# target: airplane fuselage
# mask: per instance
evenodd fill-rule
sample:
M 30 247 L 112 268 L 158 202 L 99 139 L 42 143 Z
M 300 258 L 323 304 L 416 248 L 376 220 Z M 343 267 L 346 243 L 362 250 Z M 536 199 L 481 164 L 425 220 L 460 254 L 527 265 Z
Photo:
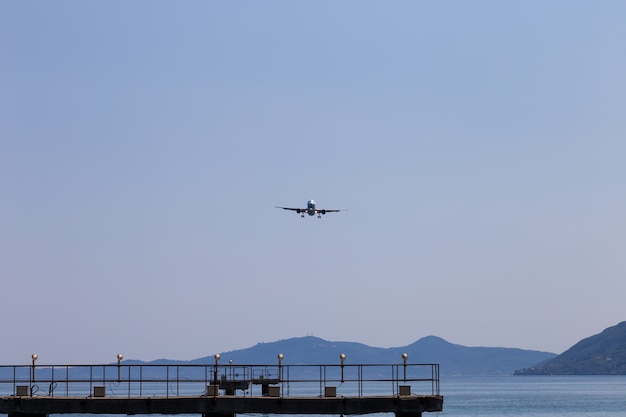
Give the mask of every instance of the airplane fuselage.
M 302 214 L 300 215 L 304 216 L 304 214 L 308 214 L 309 216 L 313 216 L 317 214 L 319 214 L 317 209 L 316 211 L 316 204 L 314 200 L 308 200 L 306 209 L 296 209 L 297 213 Z M 320 213 L 322 212 L 321 210 Z M 324 214 L 326 213 L 321 213 Z
M 315 209 L 316 204 L 314 200 L 308 200 L 307 203 L 307 211 L 306 211 L 309 216 L 314 216 L 316 213 L 316 207 Z

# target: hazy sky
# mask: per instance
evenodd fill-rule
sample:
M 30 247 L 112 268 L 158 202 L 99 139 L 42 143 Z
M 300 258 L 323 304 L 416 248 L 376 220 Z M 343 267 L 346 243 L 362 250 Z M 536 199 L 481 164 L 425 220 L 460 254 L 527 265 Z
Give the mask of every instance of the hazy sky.
M 20 1 L 0 0 L 0 315 L 2 323 L 1 364 L 27 364 L 35 351 L 43 363 L 113 362 L 117 353 L 137 359 L 190 359 L 270 341 L 308 335 L 381 347 L 403 346 L 431 334 L 465 346 L 517 347 L 561 353 L 578 341 L 626 319 L 626 25 L 626 1 L 557 1 Z M 311 197 L 323 208 L 349 208 L 347 212 L 306 219 L 273 206 L 304 206 Z

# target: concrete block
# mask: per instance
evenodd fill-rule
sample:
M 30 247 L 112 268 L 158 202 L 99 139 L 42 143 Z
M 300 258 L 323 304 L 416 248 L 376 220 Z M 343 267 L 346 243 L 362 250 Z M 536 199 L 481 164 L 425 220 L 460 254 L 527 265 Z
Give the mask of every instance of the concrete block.
M 106 395 L 106 391 L 104 386 L 94 386 L 93 389 L 93 397 L 105 397 Z
M 407 385 L 403 385 L 399 386 L 399 395 L 402 396 L 410 396 L 411 394 L 411 386 Z
M 217 385 L 208 385 L 206 388 L 206 395 L 209 396 L 218 396 L 219 394 L 219 386 Z
M 26 385 L 20 385 L 16 386 L 16 396 L 28 396 L 30 395 L 29 391 L 29 387 Z
M 336 397 L 336 387 L 332 386 L 326 386 L 325 389 L 324 396 L 327 397 Z
M 266 394 L 270 397 L 280 397 L 280 387 L 278 386 L 268 386 L 268 394 Z

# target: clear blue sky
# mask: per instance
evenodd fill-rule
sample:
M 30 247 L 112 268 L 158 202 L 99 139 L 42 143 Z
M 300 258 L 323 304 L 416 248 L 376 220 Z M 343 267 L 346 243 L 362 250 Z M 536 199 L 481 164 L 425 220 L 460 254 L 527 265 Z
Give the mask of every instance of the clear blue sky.
M 27 363 L 35 351 L 44 363 L 113 362 L 117 353 L 140 359 L 190 359 L 265 342 L 311 334 L 330 340 L 359 342 L 380 347 L 403 346 L 430 334 L 461 345 L 516 347 L 561 353 L 576 342 L 626 319 L 626 48 L 626 3 L 622 1 L 238 1 L 4 1 L 0 1 L 0 315 L 3 325 L 0 364 Z M 304 219 L 273 206 L 300 206 L 313 197 L 321 208 L 349 208 L 349 212 Z

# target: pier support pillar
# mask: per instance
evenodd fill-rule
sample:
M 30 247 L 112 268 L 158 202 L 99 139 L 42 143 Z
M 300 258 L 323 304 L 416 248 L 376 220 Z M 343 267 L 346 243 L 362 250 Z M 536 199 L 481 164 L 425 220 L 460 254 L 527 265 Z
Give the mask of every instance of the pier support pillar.
M 395 412 L 395 417 L 422 417 L 422 413 L 420 412 Z

